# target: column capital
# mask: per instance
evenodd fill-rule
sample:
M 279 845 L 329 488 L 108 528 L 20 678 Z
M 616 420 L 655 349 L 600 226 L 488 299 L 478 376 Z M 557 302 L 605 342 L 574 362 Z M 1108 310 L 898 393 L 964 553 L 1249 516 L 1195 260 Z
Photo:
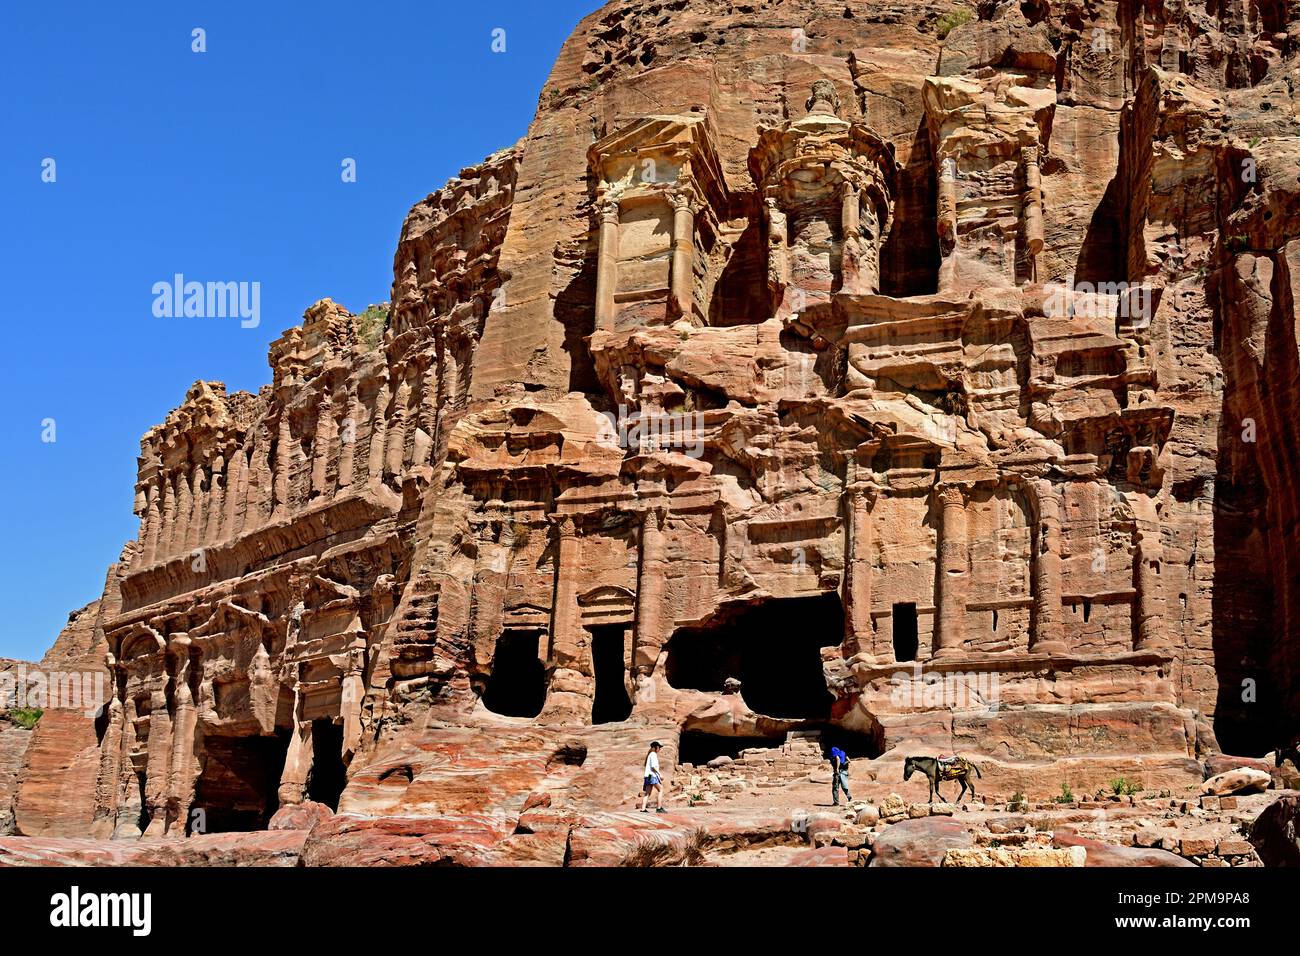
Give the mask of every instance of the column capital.
M 620 220 L 620 206 L 617 198 L 606 198 L 600 201 L 599 210 L 599 215 L 603 223 L 617 225 Z

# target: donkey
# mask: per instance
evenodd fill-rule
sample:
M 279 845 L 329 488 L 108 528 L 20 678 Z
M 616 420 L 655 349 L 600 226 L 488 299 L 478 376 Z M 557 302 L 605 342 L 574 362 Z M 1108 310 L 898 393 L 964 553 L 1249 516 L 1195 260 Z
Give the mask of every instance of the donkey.
M 1281 768 L 1285 760 L 1290 759 L 1295 767 L 1300 771 L 1300 737 L 1295 737 L 1290 744 L 1277 747 L 1275 754 L 1275 767 Z
M 972 770 L 977 777 L 982 778 L 982 773 L 976 765 L 961 757 L 955 757 L 950 761 L 942 762 L 932 757 L 918 756 L 906 758 L 903 778 L 906 782 L 914 771 L 922 773 L 928 778 L 930 791 L 929 802 L 933 804 L 935 794 L 938 793 L 942 802 L 942 794 L 939 788 L 940 782 L 948 780 L 960 780 L 961 786 L 958 802 L 963 799 L 968 788 L 973 800 L 976 796 L 975 786 L 970 776 Z

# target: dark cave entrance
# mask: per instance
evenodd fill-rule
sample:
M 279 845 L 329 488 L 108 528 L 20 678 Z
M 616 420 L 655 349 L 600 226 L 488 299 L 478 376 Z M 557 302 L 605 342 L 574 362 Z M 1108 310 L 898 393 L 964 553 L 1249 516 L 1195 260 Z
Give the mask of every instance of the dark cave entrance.
M 542 632 L 535 630 L 505 630 L 498 639 L 493 658 L 492 671 L 482 698 L 487 709 L 502 716 L 535 718 L 541 711 L 546 698 L 546 678 L 545 667 L 540 657 L 539 646 Z
M 820 733 L 820 745 L 824 756 L 828 761 L 831 747 L 839 747 L 851 760 L 862 759 L 877 759 L 884 751 L 882 733 L 865 733 L 848 730 L 835 726 L 825 726 Z
M 329 806 L 331 810 L 337 811 L 339 801 L 346 782 L 346 768 L 342 760 L 343 726 L 328 718 L 320 718 L 312 722 L 312 740 L 313 760 L 307 788 L 307 799 Z
M 915 603 L 895 603 L 892 608 L 892 636 L 895 662 L 915 661 L 919 649 L 917 608 Z
M 785 741 L 785 734 L 770 738 L 764 737 L 744 737 L 726 736 L 697 731 L 687 731 L 680 734 L 678 763 L 704 767 L 709 761 L 721 756 L 726 756 L 735 759 L 745 750 L 761 748 L 780 748 Z
M 705 626 L 679 629 L 669 641 L 666 678 L 674 688 L 721 692 L 728 677 L 741 681 L 741 694 L 748 707 L 765 716 L 792 719 L 816 719 L 829 717 L 833 697 L 826 686 L 821 663 L 821 648 L 839 645 L 843 638 L 843 610 L 837 593 L 829 593 L 813 597 L 768 599 L 759 603 L 725 608 Z
M 630 716 L 632 707 L 625 685 L 626 664 L 625 659 L 627 632 L 626 626 L 621 624 L 608 624 L 591 627 L 593 668 L 595 680 L 595 689 L 592 712 L 592 724 L 624 721 Z
M 289 734 L 288 730 L 277 730 L 274 736 L 226 737 L 209 737 L 205 739 L 202 771 L 196 782 L 194 803 L 185 826 L 187 834 L 193 829 L 208 833 L 255 831 L 265 829 L 278 806 L 278 790 L 288 748 Z

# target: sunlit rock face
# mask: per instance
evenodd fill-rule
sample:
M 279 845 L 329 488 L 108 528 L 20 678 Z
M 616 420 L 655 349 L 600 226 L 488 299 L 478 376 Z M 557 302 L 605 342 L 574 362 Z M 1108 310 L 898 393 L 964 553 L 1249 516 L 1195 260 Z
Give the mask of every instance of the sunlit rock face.
M 402 228 L 386 320 L 320 301 L 271 348 L 272 381 L 255 396 L 202 380 L 142 442 L 136 504 L 141 530 L 112 571 L 89 632 L 54 656 L 111 675 L 104 717 L 37 726 L 15 800 L 20 832 L 124 839 L 265 828 L 278 810 L 313 802 L 309 861 L 575 862 L 573 828 L 621 827 L 587 815 L 626 806 L 651 739 L 669 776 L 688 737 L 693 753 L 842 732 L 889 761 L 907 749 L 979 755 L 994 790 L 1094 786 L 1123 774 L 1156 788 L 1199 780 L 1204 754 L 1272 750 L 1300 713 L 1300 499 L 1296 495 L 1300 250 L 1300 129 L 1295 98 L 1300 21 L 1283 6 L 981 4 L 831 0 L 612 2 L 584 20 L 562 50 L 526 136 L 415 205 Z M 60 746 L 86 783 L 49 798 Z

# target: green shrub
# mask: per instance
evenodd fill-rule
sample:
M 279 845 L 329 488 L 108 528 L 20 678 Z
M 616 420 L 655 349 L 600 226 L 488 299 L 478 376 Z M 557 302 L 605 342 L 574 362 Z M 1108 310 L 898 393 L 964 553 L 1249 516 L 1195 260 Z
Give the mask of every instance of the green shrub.
M 1123 796 L 1127 796 L 1135 794 L 1139 792 L 1143 789 L 1139 784 L 1128 781 L 1123 777 L 1114 778 L 1110 783 L 1111 791 L 1115 794 Z
M 944 40 L 952 30 L 961 25 L 970 21 L 974 18 L 972 12 L 966 9 L 960 9 L 950 12 L 939 18 L 936 24 L 937 35 L 940 40 Z
M 3 715 L 10 721 L 25 729 L 33 729 L 44 713 L 41 708 L 24 708 L 10 709 Z
M 354 318 L 358 338 L 368 350 L 374 350 L 379 346 L 389 321 L 389 311 L 387 307 L 378 305 L 371 305 L 362 313 Z
M 1075 802 L 1075 796 L 1068 783 L 1063 783 L 1061 787 L 1061 794 L 1055 798 L 1055 802 L 1063 804 Z

